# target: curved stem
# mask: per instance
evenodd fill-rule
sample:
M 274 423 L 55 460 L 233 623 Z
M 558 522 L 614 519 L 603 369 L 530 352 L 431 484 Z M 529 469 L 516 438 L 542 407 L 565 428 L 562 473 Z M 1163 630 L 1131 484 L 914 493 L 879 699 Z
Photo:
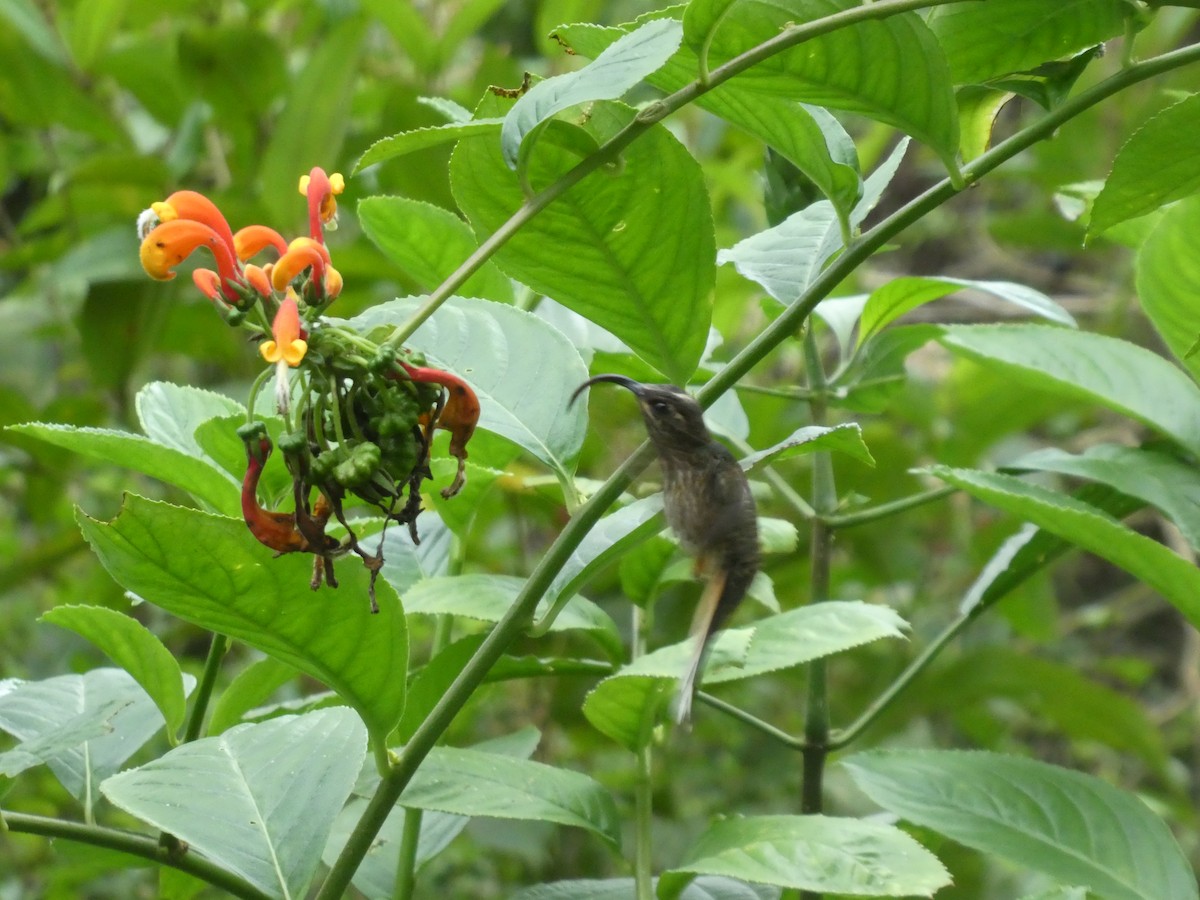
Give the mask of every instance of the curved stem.
M 82 843 L 121 852 L 178 869 L 221 889 L 233 896 L 250 900 L 270 900 L 271 894 L 264 892 L 200 855 L 179 850 L 150 837 L 104 827 L 15 812 L 5 811 L 2 817 L 4 825 L 11 831 Z
M 573 516 L 527 580 L 513 605 L 491 632 L 414 735 L 379 786 L 317 895 L 317 900 L 332 900 L 341 896 L 394 803 L 430 749 L 487 674 L 488 670 L 527 624 L 537 604 L 581 540 L 651 459 L 651 448 L 646 441 Z M 885 243 L 958 192 L 948 178 L 934 186 L 860 236 L 818 276 L 809 289 L 712 378 L 699 393 L 701 403 L 710 404 L 796 331 L 818 302 Z M 1200 60 L 1199 43 L 1139 63 L 1081 93 L 964 167 L 964 177 L 973 182 L 1087 109 L 1139 81 Z M 498 245 L 489 240 L 464 266 L 478 267 Z M 456 272 L 437 291 L 447 297 L 460 283 Z M 885 0 L 852 10 L 899 9 Z M 697 84 L 688 101 L 703 92 Z M 929 2 L 904 8 L 935 5 Z
M 653 759 L 651 744 L 647 743 L 639 748 L 636 755 L 636 771 L 634 797 L 635 803 L 635 833 L 634 866 L 636 893 L 636 900 L 654 900 L 652 861 L 652 815 L 653 811 L 652 792 Z M 644 610 L 636 604 L 631 604 L 633 642 L 631 662 L 645 654 L 648 618 Z
M 793 736 L 748 712 L 713 695 L 700 691 L 697 695 L 697 699 L 732 717 L 778 742 L 784 746 L 796 750 L 804 750 L 807 744 L 804 738 Z
M 923 492 L 851 513 L 825 516 L 824 520 L 829 527 L 834 529 L 850 527 L 886 518 L 896 514 L 949 496 L 958 490 L 954 487 L 946 486 Z

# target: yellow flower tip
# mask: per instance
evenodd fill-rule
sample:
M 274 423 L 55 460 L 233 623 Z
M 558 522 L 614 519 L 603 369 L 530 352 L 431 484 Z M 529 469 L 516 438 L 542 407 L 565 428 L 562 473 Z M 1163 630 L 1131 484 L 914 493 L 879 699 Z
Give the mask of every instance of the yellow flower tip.
M 173 269 L 199 247 L 205 246 L 213 253 L 222 279 L 233 279 L 237 276 L 232 256 L 218 234 L 205 224 L 189 219 L 177 219 L 162 223 L 150 231 L 142 241 L 139 254 L 143 268 L 152 279 L 165 281 L 176 277 Z
M 324 286 L 325 295 L 328 300 L 333 300 L 339 296 L 343 288 L 343 279 L 340 273 L 330 265 L 326 271 Z
M 165 201 L 158 201 L 151 204 L 150 209 L 157 217 L 160 222 L 172 221 L 180 217 L 178 212 L 174 206 L 169 202 Z
M 265 340 L 259 346 L 259 351 L 264 360 L 269 363 L 275 363 L 282 359 L 283 354 L 278 343 L 273 340 Z
M 329 178 L 332 194 L 339 195 L 345 190 L 345 181 L 343 175 L 340 173 L 333 173 Z
M 282 358 L 290 367 L 294 367 L 298 366 L 305 356 L 307 349 L 307 342 L 302 339 L 297 339 L 292 341 L 284 347 L 281 353 Z
M 311 178 L 310 175 L 302 175 L 299 180 L 299 194 L 306 196 Z

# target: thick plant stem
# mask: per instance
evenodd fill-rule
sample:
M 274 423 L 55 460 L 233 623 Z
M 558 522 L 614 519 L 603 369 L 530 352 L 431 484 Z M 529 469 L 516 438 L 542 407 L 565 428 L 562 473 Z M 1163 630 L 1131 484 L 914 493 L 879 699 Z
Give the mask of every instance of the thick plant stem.
M 190 742 L 196 740 L 200 734 L 222 660 L 229 647 L 229 637 L 214 633 L 201 677 L 196 689 L 192 707 L 187 722 L 183 742 Z
M 485 679 L 490 668 L 529 623 L 539 601 L 581 540 L 653 457 L 648 440 L 636 450 L 600 488 L 569 522 L 530 576 L 509 610 L 488 635 L 435 707 L 418 728 L 380 784 L 317 895 L 317 900 L 333 900 L 342 896 L 352 876 L 396 801 L 424 758 L 470 696 Z
M 38 835 L 54 839 L 61 839 L 121 852 L 178 869 L 206 882 L 235 897 L 251 900 L 269 900 L 272 896 L 198 854 L 175 850 L 152 837 L 133 834 L 115 829 L 14 812 L 4 811 L 3 824 L 12 832 Z
M 643 444 L 574 515 L 527 581 L 510 610 L 493 629 L 413 737 L 381 783 L 318 894 L 318 900 L 332 900 L 341 896 L 392 806 L 424 758 L 499 657 L 526 625 L 542 596 L 585 535 L 652 457 L 648 442 Z M 790 338 L 819 302 L 877 250 L 958 192 L 949 179 L 938 183 L 853 241 L 815 280 L 805 293 L 720 370 L 699 393 L 700 402 L 707 406 L 732 387 L 783 341 Z M 1173 69 L 1200 61 L 1200 43 L 1136 64 L 1076 96 L 964 167 L 967 182 L 977 180 L 1092 106 L 1130 86 Z M 448 296 L 462 282 L 447 281 L 443 292 Z M 872 10 L 888 5 L 882 2 L 855 9 Z M 703 92 L 698 87 L 684 103 Z

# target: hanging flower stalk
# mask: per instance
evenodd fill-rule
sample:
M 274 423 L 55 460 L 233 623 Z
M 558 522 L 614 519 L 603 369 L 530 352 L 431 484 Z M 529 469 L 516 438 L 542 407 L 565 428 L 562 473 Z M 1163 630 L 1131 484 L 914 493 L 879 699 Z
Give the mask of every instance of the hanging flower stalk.
M 216 267 L 195 269 L 192 280 L 228 324 L 250 331 L 268 368 L 256 383 L 247 406 L 248 423 L 238 430 L 248 454 L 241 501 L 243 516 L 253 537 L 277 553 L 314 553 L 313 588 L 337 584 L 332 562 L 339 556 L 354 551 L 371 571 L 371 610 L 377 611 L 373 583 L 382 564 L 382 539 L 375 553 L 364 550 L 346 520 L 345 505 L 352 500 L 370 505 L 387 520 L 407 525 L 415 542 L 421 483 L 429 477 L 429 457 L 434 429 L 450 431 L 449 451 L 458 461 L 458 471 L 442 496 L 454 496 L 465 482 L 466 446 L 479 419 L 479 404 L 473 389 L 457 375 L 427 366 L 419 354 L 380 346 L 368 337 L 321 317 L 344 287 L 325 244 L 325 232 L 337 226 L 337 195 L 343 191 L 344 180 L 317 167 L 300 180 L 300 192 L 307 200 L 309 234 L 288 241 L 270 227 L 252 224 L 234 233 L 217 207 L 200 193 L 182 190 L 151 206 L 139 219 L 142 265 L 153 279 L 174 279 L 176 268 L 197 249 L 207 249 Z M 254 411 L 258 386 L 273 374 L 275 407 L 284 425 L 277 445 L 291 478 L 291 513 L 260 506 L 259 483 L 273 449 L 266 422 Z M 325 532 L 332 519 L 346 531 L 340 541 Z M 274 258 L 260 265 L 249 262 L 265 252 Z

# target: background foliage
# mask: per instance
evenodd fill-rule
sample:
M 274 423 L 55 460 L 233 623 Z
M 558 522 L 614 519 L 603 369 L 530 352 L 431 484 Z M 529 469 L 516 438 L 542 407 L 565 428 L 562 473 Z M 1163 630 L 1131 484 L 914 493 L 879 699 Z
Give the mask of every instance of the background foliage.
M 309 595 L 306 557 L 269 562 L 236 518 L 242 447 L 227 440 L 259 361 L 185 282 L 150 283 L 137 263 L 133 222 L 141 209 L 182 186 L 205 191 L 234 223 L 303 224 L 294 180 L 313 165 L 352 173 L 331 252 L 347 284 L 336 315 L 399 324 L 438 286 L 533 191 L 543 190 L 664 96 L 791 24 L 856 5 L 829 0 L 663 5 L 615 0 L 195 4 L 182 12 L 139 0 L 0 4 L 0 372 L 0 424 L 53 423 L 0 431 L 0 676 L 0 709 L 4 811 L 179 837 L 267 896 L 299 895 L 321 883 L 381 782 L 368 747 L 408 744 L 586 498 L 643 440 L 632 404 L 608 393 L 568 412 L 565 396 L 589 371 L 703 384 L 772 323 L 808 302 L 849 235 L 869 231 L 928 190 L 945 193 L 835 286 L 808 329 L 781 343 L 709 411 L 739 455 L 794 441 L 755 472 L 769 573 L 715 650 L 709 687 L 757 725 L 702 705 L 691 734 L 657 728 L 697 591 L 671 542 L 654 533 L 653 471 L 585 540 L 546 593 L 546 602 L 584 590 L 543 637 L 520 637 L 423 762 L 353 881 L 368 896 L 393 896 L 402 847 L 424 895 L 513 896 L 518 887 L 594 878 L 588 886 L 530 888 L 522 897 L 631 896 L 635 859 L 648 858 L 663 896 L 779 896 L 779 890 L 869 894 L 861 871 L 809 883 L 805 860 L 857 846 L 915 862 L 871 875 L 875 894 L 974 898 L 1196 896 L 1197 818 L 1198 509 L 1200 274 L 1196 269 L 1198 66 L 1173 64 L 1090 107 L 1069 105 L 1144 60 L 1195 45 L 1197 12 L 1180 6 L 1080 0 L 1051 15 L 1040 0 L 962 2 L 821 36 L 806 54 L 777 55 L 649 128 L 593 181 L 574 187 L 512 236 L 407 343 L 473 381 L 485 405 L 466 494 L 425 515 L 419 550 L 392 534 L 381 616 L 366 614 L 365 575 L 347 562 L 341 589 Z M 115 849 L 14 833 L 0 843 L 5 896 L 190 896 L 213 887 Z M 831 722 L 856 740 L 832 756 L 817 820 L 801 753 L 815 678 L 826 684 Z M 196 794 L 217 782 L 214 815 L 275 808 L 253 835 L 204 828 L 163 808 L 162 784 Z M 485 89 L 575 71 L 653 11 L 641 43 L 610 72 L 534 88 L 517 103 Z M 956 196 L 946 169 L 986 165 L 985 149 L 1067 108 L 1031 146 Z M 202 742 L 184 729 L 214 631 L 231 637 Z M 979 812 L 1014 784 L 1031 798 L 993 822 Z M 1084 814 L 1105 850 L 1074 846 L 1071 817 Z M 300 812 L 279 780 L 284 771 L 314 786 Z M 808 445 L 797 429 L 849 423 Z M 827 604 L 806 606 L 828 565 Z M 258 573 L 230 588 L 212 587 L 231 571 Z M 1129 821 L 1145 824 L 1131 844 L 1119 843 Z M 897 500 L 900 518 L 873 515 Z

